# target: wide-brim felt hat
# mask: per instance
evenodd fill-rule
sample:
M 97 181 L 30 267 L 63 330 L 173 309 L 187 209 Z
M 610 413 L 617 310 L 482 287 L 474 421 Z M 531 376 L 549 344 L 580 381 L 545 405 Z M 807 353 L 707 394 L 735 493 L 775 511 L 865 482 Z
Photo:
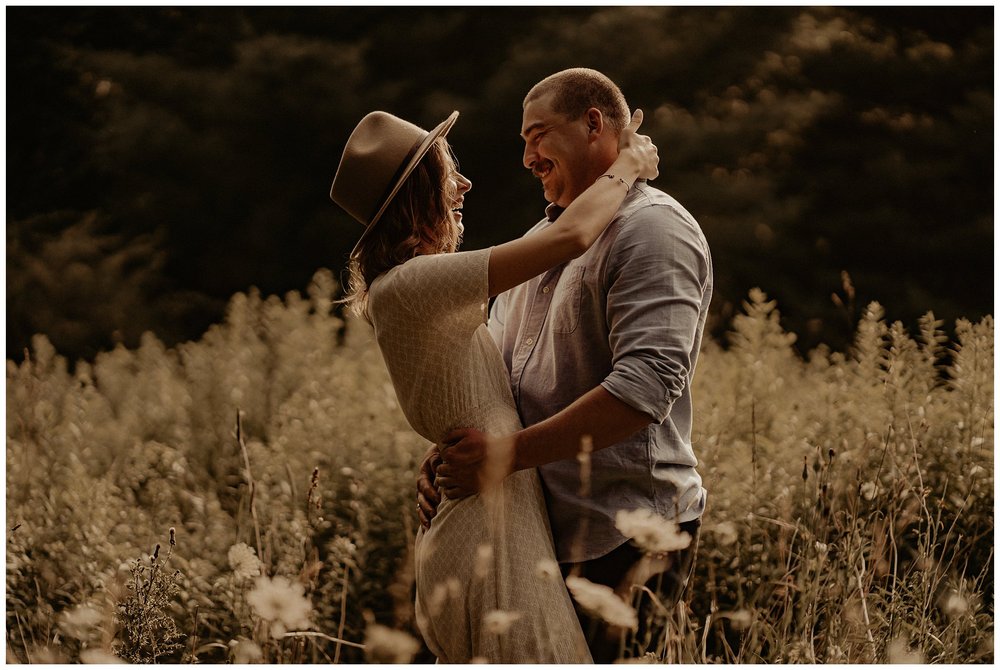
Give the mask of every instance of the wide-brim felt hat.
M 374 111 L 365 116 L 358 124 L 347 141 L 330 192 L 331 199 L 366 227 L 350 255 L 355 255 L 361 243 L 372 231 L 407 178 L 413 171 L 436 139 L 445 136 L 457 119 L 459 112 L 454 111 L 430 132 L 384 111 Z

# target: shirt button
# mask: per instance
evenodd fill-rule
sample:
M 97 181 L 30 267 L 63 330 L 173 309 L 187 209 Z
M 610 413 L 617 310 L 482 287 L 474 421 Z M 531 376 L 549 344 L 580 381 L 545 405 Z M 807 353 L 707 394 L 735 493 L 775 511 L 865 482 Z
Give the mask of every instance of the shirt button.
M 549 286 L 545 286 L 542 290 L 543 293 L 546 294 L 550 292 L 550 288 Z
M 533 338 L 530 337 L 525 340 L 525 344 L 529 346 L 532 345 L 534 341 Z

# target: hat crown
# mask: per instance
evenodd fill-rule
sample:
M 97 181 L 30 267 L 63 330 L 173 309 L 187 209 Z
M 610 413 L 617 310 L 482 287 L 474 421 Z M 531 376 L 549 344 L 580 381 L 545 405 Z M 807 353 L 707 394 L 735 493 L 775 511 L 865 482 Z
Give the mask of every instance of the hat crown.
M 386 112 L 376 111 L 368 114 L 359 123 L 349 138 L 336 174 L 331 192 L 332 199 L 363 225 L 369 225 L 385 203 L 393 186 L 415 151 L 428 135 L 428 131 Z

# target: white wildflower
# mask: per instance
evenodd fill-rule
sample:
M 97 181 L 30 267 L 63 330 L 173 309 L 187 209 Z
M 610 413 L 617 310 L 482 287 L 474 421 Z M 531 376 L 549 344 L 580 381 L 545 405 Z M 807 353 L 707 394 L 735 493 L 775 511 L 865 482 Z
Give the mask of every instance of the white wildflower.
M 647 652 L 642 656 L 624 659 L 617 659 L 613 662 L 616 664 L 660 664 L 660 660 L 658 656 L 651 652 Z
M 846 660 L 846 654 L 840 646 L 834 644 L 827 648 L 827 656 L 826 663 L 844 664 Z
M 253 577 L 260 576 L 262 564 L 256 555 L 254 549 L 243 542 L 231 546 L 228 552 L 228 562 L 234 573 L 235 578 L 240 581 Z
M 481 578 L 485 578 L 489 573 L 492 567 L 493 561 L 493 546 L 486 544 L 482 544 L 477 547 L 477 552 L 474 569 L 476 577 Z
M 449 577 L 445 583 L 448 589 L 448 593 L 450 598 L 456 599 L 460 597 L 463 591 L 461 583 L 459 579 L 455 577 Z
M 431 594 L 428 598 L 426 603 L 428 613 L 433 617 L 438 616 L 443 610 L 447 602 L 451 599 L 458 599 L 461 594 L 461 583 L 457 578 L 449 577 L 446 581 L 437 583 L 433 588 Z
M 753 621 L 753 615 L 749 610 L 743 609 L 722 613 L 718 616 L 729 618 L 732 628 L 737 631 L 743 631 L 749 628 Z
M 254 642 L 244 638 L 230 641 L 229 645 L 233 663 L 240 665 L 260 662 L 263 658 L 263 654 L 261 648 Z
M 715 525 L 713 530 L 718 540 L 719 546 L 727 546 L 735 543 L 739 537 L 737 528 L 732 522 L 726 521 Z
M 950 617 L 957 617 L 969 611 L 969 602 L 955 591 L 951 591 L 941 599 L 940 606 L 943 612 Z
M 271 623 L 271 636 L 280 639 L 288 629 L 302 629 L 310 627 L 311 602 L 304 596 L 304 588 L 301 583 L 293 582 L 282 576 L 277 576 L 273 579 L 263 576 L 257 578 L 255 588 L 247 596 L 247 600 L 259 617 Z
M 878 487 L 876 483 L 872 481 L 868 481 L 861 484 L 860 493 L 864 499 L 870 501 L 874 499 L 878 493 Z
M 365 651 L 367 660 L 372 663 L 390 663 L 407 664 L 411 662 L 413 657 L 420 649 L 420 643 L 406 632 L 396 630 L 377 624 L 371 624 L 366 628 Z
M 124 664 L 125 661 L 111 653 L 98 649 L 87 649 L 80 652 L 80 662 L 87 664 Z
M 498 610 L 494 610 L 489 612 L 484 616 L 483 623 L 485 630 L 492 634 L 501 635 L 507 632 L 510 628 L 522 615 L 518 612 L 509 612 Z
M 692 539 L 688 533 L 679 531 L 678 523 L 660 516 L 646 509 L 638 509 L 631 511 L 619 511 L 616 516 L 616 526 L 621 533 L 627 537 L 632 538 L 639 547 L 647 552 L 656 553 L 675 551 L 688 547 Z
M 61 614 L 60 627 L 66 635 L 81 640 L 89 639 L 95 633 L 94 629 L 100 625 L 103 619 L 102 613 L 95 607 L 88 605 L 80 605 Z
M 44 646 L 33 646 L 28 653 L 28 657 L 31 663 L 37 665 L 64 665 L 70 662 L 59 648 Z M 16 662 L 12 656 L 9 648 L 7 660 L 8 664 Z
M 893 664 L 920 664 L 924 663 L 924 656 L 920 650 L 909 650 L 907 640 L 903 638 L 897 638 L 889 642 L 886 649 L 887 655 L 887 662 Z
M 584 578 L 573 576 L 566 578 L 566 584 L 574 599 L 586 610 L 613 625 L 634 630 L 638 628 L 638 619 L 636 611 L 615 594 L 611 588 L 603 585 L 596 584 Z
M 535 572 L 536 576 L 544 580 L 560 577 L 561 573 L 558 563 L 551 559 L 543 558 L 537 562 Z

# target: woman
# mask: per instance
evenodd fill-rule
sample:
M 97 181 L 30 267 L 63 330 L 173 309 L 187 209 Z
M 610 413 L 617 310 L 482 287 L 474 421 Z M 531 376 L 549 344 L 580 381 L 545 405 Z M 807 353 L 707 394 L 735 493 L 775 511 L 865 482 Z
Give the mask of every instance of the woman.
M 638 110 L 621 136 L 619 157 L 604 176 L 577 198 L 553 224 L 530 235 L 488 249 L 455 253 L 463 231 L 461 207 L 472 183 L 457 171 L 445 137 L 459 115 L 456 111 L 430 133 L 390 114 L 375 111 L 364 118 L 350 136 L 331 189 L 331 198 L 366 227 L 351 256 L 347 303 L 370 321 L 404 413 L 411 426 L 428 441 L 437 442 L 454 427 L 473 427 L 492 434 L 507 434 L 521 428 L 503 358 L 485 326 L 488 299 L 583 253 L 605 230 L 637 177 L 655 177 L 658 158 L 649 138 L 635 134 L 643 116 Z M 441 662 L 463 663 L 479 657 L 492 662 L 580 663 L 591 659 L 571 601 L 558 570 L 541 487 L 534 469 L 503 477 L 502 458 L 500 476 L 484 493 L 457 501 L 443 498 L 431 529 L 418 532 L 415 557 L 417 622 L 428 646 Z

